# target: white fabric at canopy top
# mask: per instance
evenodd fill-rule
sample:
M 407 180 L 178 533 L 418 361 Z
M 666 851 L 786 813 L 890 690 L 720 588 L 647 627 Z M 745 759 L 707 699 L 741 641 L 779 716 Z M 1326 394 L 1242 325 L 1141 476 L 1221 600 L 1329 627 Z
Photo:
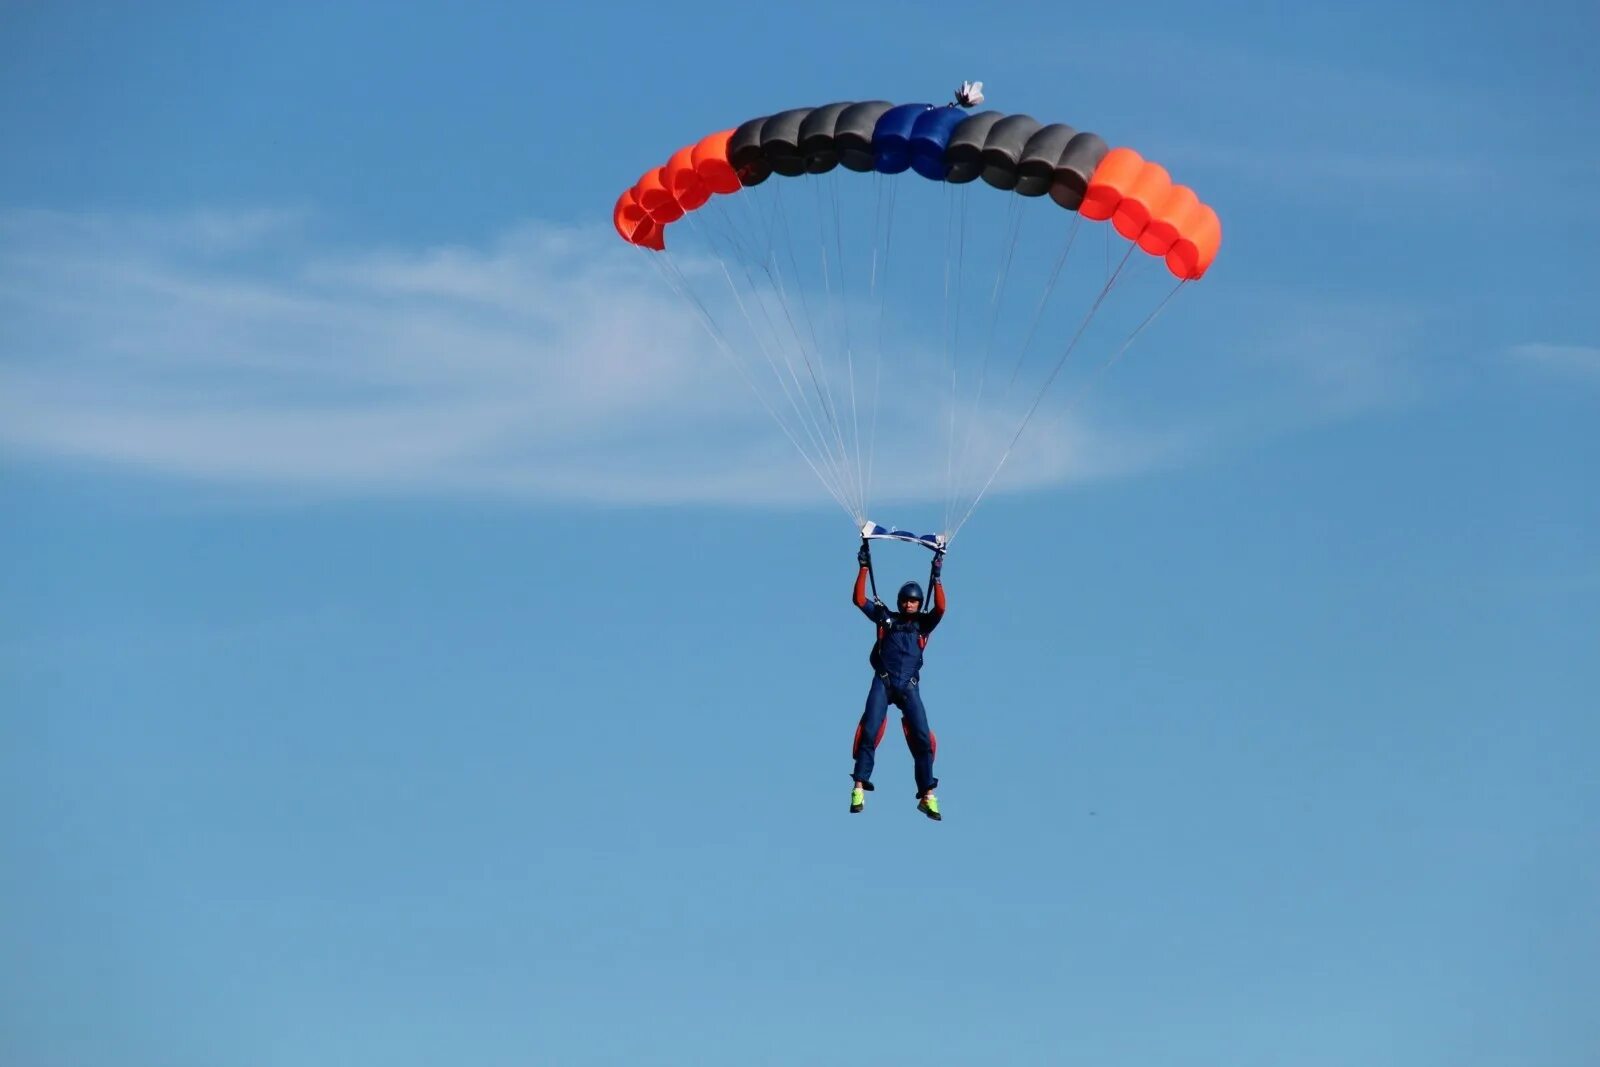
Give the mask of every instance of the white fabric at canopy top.
M 647 252 L 676 292 L 694 307 L 714 340 L 830 495 L 859 528 L 877 503 L 898 503 L 913 511 L 938 507 L 921 525 L 952 541 L 990 492 L 1003 484 L 1006 467 L 1042 409 L 1064 415 L 1104 370 L 1119 360 L 1183 285 L 1106 223 L 1092 223 L 1044 198 L 1028 198 L 975 182 L 959 185 L 929 181 L 912 173 L 891 176 L 836 170 L 818 176 L 778 177 L 711 202 L 671 226 L 663 253 Z

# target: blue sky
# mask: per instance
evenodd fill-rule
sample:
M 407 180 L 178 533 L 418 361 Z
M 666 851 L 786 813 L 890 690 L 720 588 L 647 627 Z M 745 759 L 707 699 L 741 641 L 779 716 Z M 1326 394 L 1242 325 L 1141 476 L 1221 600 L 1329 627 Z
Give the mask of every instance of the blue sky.
M 1599 303 L 1594 298 L 1600 154 L 1592 4 L 1339 5 L 1322 11 L 1158 4 L 1096 12 L 819 3 L 802 6 L 285 5 L 250 13 L 209 5 L 0 5 L 0 802 L 0 1059 L 26 1067 L 380 1064 L 1006 1064 L 1573 1067 L 1600 1059 L 1600 725 Z M 1071 121 L 1161 159 L 1219 209 L 1223 254 L 1058 429 L 964 530 L 946 568 L 953 610 L 931 645 L 924 695 L 940 742 L 943 824 L 916 815 L 907 753 L 890 731 L 867 814 L 846 815 L 849 738 L 867 687 L 868 629 L 846 602 L 856 544 L 847 521 L 705 343 L 691 314 L 609 227 L 616 193 L 683 143 L 751 116 L 839 98 L 940 99 L 961 79 L 983 78 L 993 107 Z M 926 566 L 916 549 L 880 550 L 889 582 Z

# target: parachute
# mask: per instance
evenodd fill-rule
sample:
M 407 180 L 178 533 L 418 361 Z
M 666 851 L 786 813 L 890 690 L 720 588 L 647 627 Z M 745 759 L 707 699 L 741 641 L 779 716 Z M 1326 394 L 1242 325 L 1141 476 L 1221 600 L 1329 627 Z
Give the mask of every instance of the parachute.
M 1223 229 L 1216 211 L 1159 164 L 1074 126 L 973 107 L 983 102 L 982 83 L 966 83 L 948 104 L 847 101 L 760 116 L 685 145 L 620 194 L 612 217 L 619 236 L 648 253 L 670 286 L 690 305 L 769 415 L 863 535 L 918 542 L 943 550 L 993 487 L 1076 351 L 1094 352 L 1083 387 L 1118 359 L 1183 286 L 1206 275 L 1219 251 Z M 919 535 L 870 522 L 869 509 L 883 501 L 917 507 L 942 497 L 943 515 L 938 534 Z M 1122 296 L 1154 275 L 1165 279 L 1154 298 Z M 1056 463 L 1072 452 L 1071 427 L 1057 429 Z

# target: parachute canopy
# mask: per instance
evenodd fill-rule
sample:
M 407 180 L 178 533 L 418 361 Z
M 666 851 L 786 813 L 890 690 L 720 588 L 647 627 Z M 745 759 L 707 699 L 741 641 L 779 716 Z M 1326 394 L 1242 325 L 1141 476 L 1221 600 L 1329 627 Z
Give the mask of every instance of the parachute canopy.
M 992 110 L 969 115 L 957 105 L 905 104 L 871 101 L 798 108 L 746 121 L 736 128 L 713 133 L 678 151 L 663 165 L 646 172 L 617 202 L 613 220 L 622 239 L 652 250 L 665 250 L 665 227 L 707 203 L 713 194 L 729 194 L 780 177 L 823 174 L 841 166 L 851 171 L 896 174 L 911 170 L 930 180 L 964 185 L 979 178 L 992 187 L 1032 198 L 1047 195 L 1059 206 L 1094 221 L 1107 221 L 1148 255 L 1163 257 L 1172 275 L 1189 281 L 1203 277 L 1218 253 L 1222 237 L 1220 219 L 1189 187 L 1174 183 L 1166 169 L 1127 147 L 1110 148 L 1098 135 L 1059 123 L 1045 125 L 1027 115 L 1007 115 Z
M 617 198 L 612 221 L 623 240 L 650 252 L 671 285 L 691 304 L 770 414 L 864 535 L 945 545 L 978 506 L 1075 348 L 1096 346 L 1114 363 L 1178 289 L 1167 293 L 1119 345 L 1090 331 L 1109 298 L 1144 261 L 1159 264 L 1178 286 L 1205 276 L 1218 254 L 1223 233 L 1218 215 L 1196 192 L 1130 147 L 1113 147 L 1095 133 L 1021 114 L 967 110 L 983 101 L 982 83 L 968 82 L 950 104 L 849 101 L 780 111 L 704 136 L 646 172 Z M 881 434 L 926 471 L 943 469 L 945 510 L 942 532 L 925 538 L 866 523 Z M 1083 221 L 1107 223 L 1105 264 L 1068 259 Z M 1084 315 L 1064 314 L 1058 295 L 1076 285 L 1088 293 Z M 889 483 L 890 494 L 907 500 L 933 495 L 914 478 Z M 1039 285 L 1021 297 L 1007 286 L 1018 261 Z M 687 254 L 667 256 L 669 228 L 675 248 L 687 225 Z M 917 183 L 942 195 L 918 200 Z M 1128 244 L 1119 258 L 1112 242 Z

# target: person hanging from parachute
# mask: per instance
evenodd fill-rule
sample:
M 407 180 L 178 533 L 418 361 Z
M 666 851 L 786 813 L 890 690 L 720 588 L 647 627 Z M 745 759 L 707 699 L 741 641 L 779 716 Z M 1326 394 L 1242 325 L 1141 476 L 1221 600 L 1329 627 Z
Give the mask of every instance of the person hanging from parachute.
M 855 736 L 851 812 L 862 812 L 890 704 L 899 708 L 915 767 L 918 808 L 940 820 L 933 767 L 937 744 L 920 697 L 920 670 L 928 638 L 945 612 L 940 574 L 945 550 L 999 481 L 1003 468 L 1079 345 L 1102 352 L 1097 369 L 1086 368 L 1075 397 L 1121 357 L 1181 288 L 1206 276 L 1220 250 L 1223 224 L 1215 209 L 1153 158 L 1075 125 L 986 109 L 983 82 L 963 82 L 949 103 L 843 100 L 758 115 L 699 137 L 644 170 L 616 199 L 611 219 L 620 238 L 645 254 L 701 323 L 830 495 L 860 528 L 863 541 L 853 601 L 878 629 L 872 657 L 874 680 Z M 945 475 L 946 518 L 941 534 L 917 535 L 866 523 L 875 478 L 894 480 L 875 465 L 882 397 L 938 395 L 949 389 Z M 878 600 L 868 541 L 876 537 L 921 544 L 935 553 L 928 591 L 908 582 L 892 609 Z M 1003 299 L 1013 263 L 1040 265 L 1055 257 L 1054 270 L 1036 272 L 1031 321 L 1012 321 Z M 1148 262 L 1164 263 L 1166 296 L 1145 303 L 1126 282 Z M 992 283 L 965 284 L 967 264 L 983 261 L 996 252 L 1000 266 Z M 987 342 L 970 344 L 961 327 L 988 300 Z M 1129 332 L 1100 318 L 1102 306 L 1133 313 Z M 1078 236 L 1103 229 L 1105 258 L 1072 251 L 1100 245 Z M 943 288 L 943 316 L 925 307 L 930 285 Z M 937 255 L 933 222 L 945 217 L 945 255 Z M 931 358 L 938 324 L 944 324 L 944 359 Z M 816 197 L 785 191 L 796 182 L 811 183 Z M 977 215 L 968 251 L 968 204 Z
M 932 820 L 942 820 L 933 772 L 938 739 L 930 727 L 920 693 L 920 673 L 929 637 L 946 613 L 946 597 L 942 581 L 943 545 L 936 546 L 929 579 L 933 603 L 925 608 L 923 590 L 915 580 L 902 584 L 896 598 L 897 611 L 892 611 L 877 598 L 868 537 L 864 534 L 857 558 L 859 569 L 852 594 L 852 602 L 876 626 L 876 638 L 869 660 L 875 674 L 855 733 L 852 751 L 854 762 L 850 812 L 858 813 L 865 809 L 865 792 L 874 790 L 871 782 L 876 750 L 886 731 L 888 706 L 900 708 L 904 735 L 913 758 L 918 809 Z M 874 593 L 870 602 L 867 596 L 869 582 Z

